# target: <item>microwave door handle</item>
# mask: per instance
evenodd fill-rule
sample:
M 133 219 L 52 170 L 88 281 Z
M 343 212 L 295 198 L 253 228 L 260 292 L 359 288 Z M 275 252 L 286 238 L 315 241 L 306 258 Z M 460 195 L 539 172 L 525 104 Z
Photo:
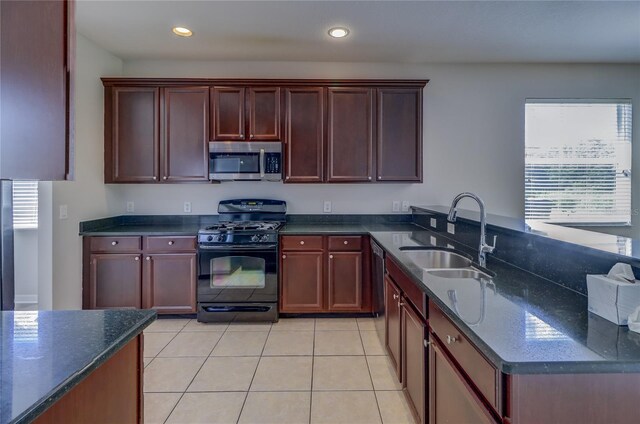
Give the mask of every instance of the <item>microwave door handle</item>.
M 265 151 L 264 149 L 260 149 L 260 174 L 261 178 L 264 178 L 265 176 Z

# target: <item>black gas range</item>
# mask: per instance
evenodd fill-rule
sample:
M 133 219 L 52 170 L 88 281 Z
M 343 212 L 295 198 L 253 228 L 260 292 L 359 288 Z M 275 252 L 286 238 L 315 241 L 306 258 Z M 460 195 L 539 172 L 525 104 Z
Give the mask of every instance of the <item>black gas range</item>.
M 267 321 L 275 322 L 278 318 L 278 229 L 285 223 L 286 201 L 255 199 L 223 200 L 218 204 L 219 223 L 202 229 L 198 232 L 198 283 L 197 296 L 198 308 L 197 317 L 200 322 Z

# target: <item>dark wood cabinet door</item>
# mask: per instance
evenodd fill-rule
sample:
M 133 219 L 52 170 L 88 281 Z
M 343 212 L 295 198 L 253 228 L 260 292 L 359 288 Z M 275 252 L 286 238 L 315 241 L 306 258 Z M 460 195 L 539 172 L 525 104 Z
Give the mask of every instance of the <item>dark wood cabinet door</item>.
M 208 141 L 209 119 L 209 87 L 170 87 L 164 89 L 164 120 L 163 181 L 170 182 L 197 181 L 208 181 Z
M 53 1 L 0 1 L 0 113 L 0 179 L 72 180 L 74 116 L 73 101 L 75 41 L 74 1 L 57 0 Z
M 366 88 L 328 88 L 327 127 L 327 163 L 327 182 L 366 182 L 372 180 L 373 172 L 373 126 L 372 89 Z
M 385 335 L 386 348 L 390 359 L 394 365 L 398 378 L 402 383 L 401 362 L 401 292 L 395 285 L 388 276 L 385 276 Z
M 196 313 L 196 292 L 197 276 L 196 272 L 197 264 L 195 253 L 182 253 L 180 254 L 149 254 L 145 256 L 145 266 L 143 288 L 143 304 L 145 309 L 154 309 L 161 313 Z
M 245 87 L 213 87 L 211 90 L 211 105 L 212 117 L 211 121 L 212 129 L 212 140 L 217 141 L 222 141 L 245 140 Z
M 280 308 L 281 312 L 291 312 L 295 313 L 312 312 L 322 312 L 324 308 L 324 289 L 324 253 L 320 251 L 285 251 L 281 256 L 281 289 Z
M 479 398 L 473 391 L 460 372 L 448 357 L 444 350 L 434 338 L 430 336 L 429 353 L 429 424 L 495 424 L 496 422 L 489 411 L 482 403 Z
M 249 114 L 249 140 L 254 141 L 277 141 L 281 140 L 281 93 L 279 87 L 251 87 L 249 90 L 248 100 Z
M 360 252 L 330 252 L 328 263 L 328 310 L 337 312 L 340 311 L 358 312 L 362 310 L 363 306 L 363 254 Z
M 402 310 L 402 380 L 404 383 L 404 391 L 408 396 L 412 410 L 416 418 L 419 423 L 425 424 L 427 420 L 426 409 L 426 369 L 427 357 L 425 345 L 427 334 L 426 325 L 419 316 L 415 313 L 410 305 L 403 299 Z
M 393 181 L 422 182 L 422 88 L 379 88 L 377 92 L 377 167 L 377 181 Z
M 150 87 L 114 87 L 110 101 L 112 102 L 111 115 L 105 118 L 105 122 L 111 122 L 111 141 L 107 140 L 105 148 L 105 181 L 118 183 L 125 182 L 134 183 L 158 181 L 160 119 L 159 104 L 160 88 Z
M 89 309 L 126 308 L 141 308 L 142 284 L 142 274 L 141 255 L 137 254 L 91 254 L 90 259 L 89 282 Z
M 286 116 L 285 121 L 285 183 L 314 183 L 323 182 L 324 176 L 324 105 L 325 89 L 321 87 L 300 87 L 285 89 Z

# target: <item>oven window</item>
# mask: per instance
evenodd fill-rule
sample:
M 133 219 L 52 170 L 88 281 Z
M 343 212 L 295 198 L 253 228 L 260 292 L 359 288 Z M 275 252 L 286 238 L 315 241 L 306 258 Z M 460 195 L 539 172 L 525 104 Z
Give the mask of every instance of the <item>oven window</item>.
M 265 259 L 251 256 L 223 256 L 225 257 L 214 258 L 210 260 L 211 278 L 211 288 L 236 288 L 259 289 L 265 287 L 266 265 Z
M 234 153 L 232 154 L 212 154 L 212 164 L 211 168 L 213 173 L 258 173 L 260 169 L 259 155 L 255 153 Z

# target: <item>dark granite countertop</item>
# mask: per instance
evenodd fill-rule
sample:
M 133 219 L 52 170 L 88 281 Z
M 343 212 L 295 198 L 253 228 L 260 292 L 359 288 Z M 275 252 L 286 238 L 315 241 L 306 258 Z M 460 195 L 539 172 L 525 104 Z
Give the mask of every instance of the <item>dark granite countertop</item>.
M 332 233 L 339 234 L 368 234 L 374 231 L 410 231 L 417 228 L 414 224 L 408 223 L 368 223 L 362 224 L 354 223 L 332 224 L 298 224 L 287 223 L 284 227 L 279 230 L 280 234 L 296 235 L 311 234 L 328 234 Z
M 414 231 L 403 233 L 383 231 L 370 234 L 414 281 L 456 324 L 499 370 L 509 374 L 572 373 L 609 373 L 640 372 L 640 335 L 588 312 L 586 296 L 490 257 L 487 267 L 498 275 L 487 282 L 469 279 L 446 279 L 433 276 L 414 264 L 400 247 L 421 245 L 445 247 L 449 244 L 462 251 L 469 249 L 437 234 L 417 227 Z
M 81 236 L 132 236 L 139 235 L 143 236 L 166 235 L 171 235 L 176 236 L 180 235 L 187 236 L 191 235 L 196 236 L 201 226 L 197 224 L 147 224 L 149 225 L 140 224 L 136 225 L 116 225 L 83 231 L 79 232 Z
M 156 318 L 156 312 L 147 310 L 118 310 L 98 311 L 83 310 L 79 311 L 41 311 L 1 312 L 2 330 L 0 343 L 2 344 L 1 369 L 0 423 L 27 423 L 33 420 L 136 336 Z

